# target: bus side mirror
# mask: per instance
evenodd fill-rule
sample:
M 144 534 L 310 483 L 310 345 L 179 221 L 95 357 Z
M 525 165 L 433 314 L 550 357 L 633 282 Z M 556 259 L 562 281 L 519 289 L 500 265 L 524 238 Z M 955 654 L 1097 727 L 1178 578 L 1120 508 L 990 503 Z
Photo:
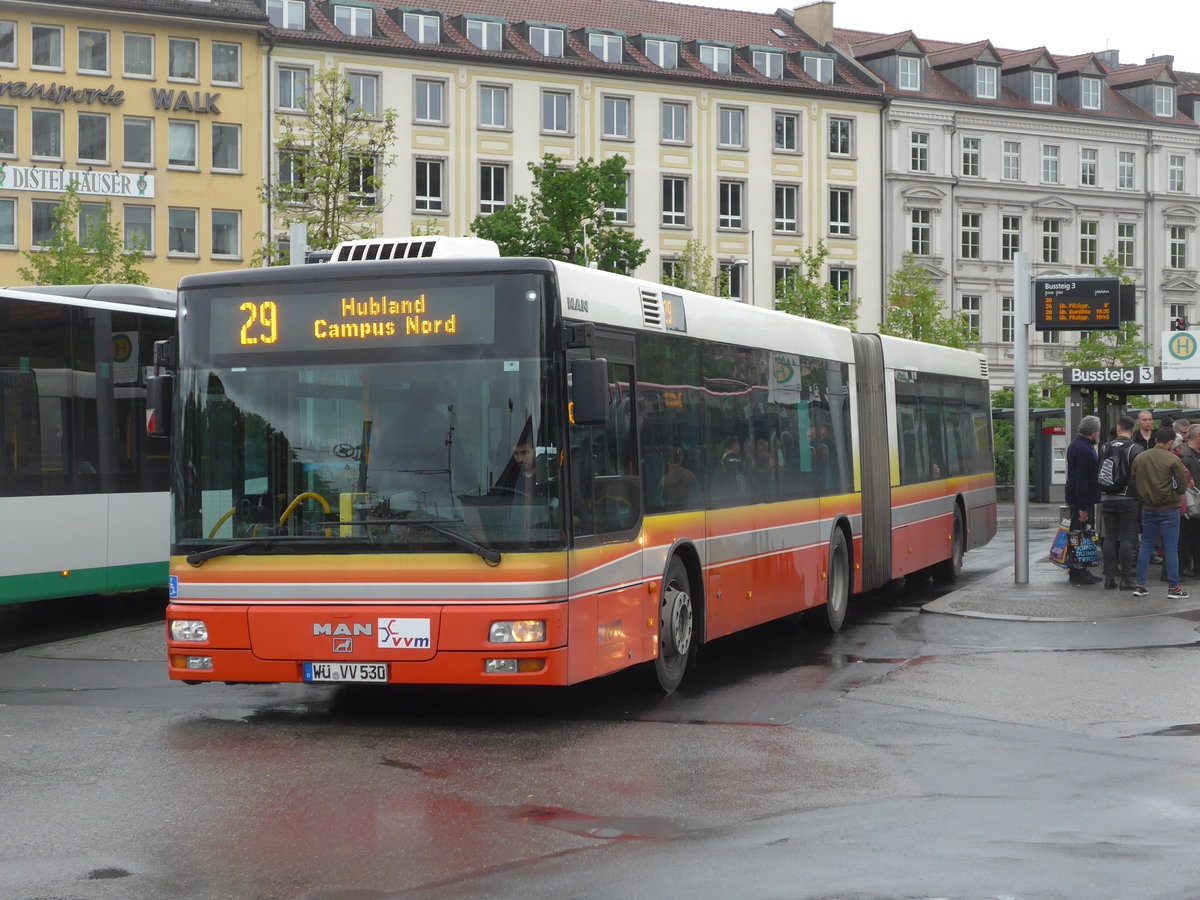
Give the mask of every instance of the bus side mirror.
M 606 425 L 608 417 L 608 384 L 606 359 L 576 359 L 571 362 L 571 393 L 570 416 L 571 424 L 583 426 Z
M 169 437 L 172 429 L 172 411 L 173 377 L 170 373 L 146 377 L 146 432 L 149 437 Z

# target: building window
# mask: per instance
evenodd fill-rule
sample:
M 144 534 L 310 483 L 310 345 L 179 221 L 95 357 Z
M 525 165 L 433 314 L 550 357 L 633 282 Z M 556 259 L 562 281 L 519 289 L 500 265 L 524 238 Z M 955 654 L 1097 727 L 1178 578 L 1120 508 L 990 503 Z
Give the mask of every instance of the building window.
M 60 203 L 53 201 L 31 200 L 31 240 L 33 247 L 46 247 L 52 242 L 55 231 L 55 216 Z
M 762 75 L 770 79 L 783 79 L 783 57 L 781 53 L 775 52 L 753 50 L 752 55 L 752 67 Z M 807 57 L 806 59 L 806 71 L 807 69 Z
M 241 256 L 240 241 L 240 222 L 241 212 L 232 210 L 212 210 L 212 236 L 211 253 L 213 257 L 220 257 L 237 258 Z
M 543 91 L 542 98 L 542 131 L 547 133 L 566 134 L 570 133 L 570 94 L 559 91 Z
M 687 179 L 682 177 L 664 176 L 662 180 L 662 224 L 673 226 L 687 226 Z
M 109 74 L 109 32 L 82 28 L 78 32 L 78 71 L 93 74 Z
M 179 167 L 196 168 L 198 164 L 197 147 L 197 139 L 198 123 L 194 121 L 171 121 L 168 125 L 168 166 Z
M 829 155 L 834 156 L 853 156 L 853 133 L 854 120 L 846 118 L 831 117 L 829 121 Z
M 803 59 L 805 73 L 821 84 L 831 84 L 834 79 L 834 62 L 832 58 L 805 55 Z
M 1044 105 L 1051 105 L 1054 101 L 1054 75 L 1050 72 L 1032 72 L 1032 100 L 1035 104 Z
M 63 29 L 59 26 L 33 24 L 31 28 L 31 68 L 59 70 L 63 70 Z
M 16 109 L 12 107 L 0 107 L 0 155 L 13 156 L 16 152 Z
M 982 214 L 978 213 L 961 213 L 961 256 L 965 259 L 980 259 Z
M 333 8 L 334 16 L 334 25 L 341 33 L 352 36 L 369 37 L 373 35 L 373 16 L 370 8 L 338 4 L 334 4 Z
M 469 41 L 481 50 L 490 51 L 499 51 L 502 46 L 502 38 L 501 23 L 474 19 L 467 19 L 467 37 Z
M 798 114 L 777 112 L 774 115 L 774 151 L 779 152 L 785 152 L 794 153 L 799 151 L 799 137 L 800 119 Z
M 1173 269 L 1187 269 L 1187 226 L 1173 225 L 1169 229 L 1169 266 Z
M 7 66 L 16 66 L 16 23 L 11 21 L 0 21 L 0 65 Z
M 235 124 L 213 123 L 212 128 L 212 167 L 213 171 L 236 172 L 240 171 L 240 148 L 241 126 Z
M 1132 223 L 1117 223 L 1117 245 L 1116 250 L 1118 263 L 1125 268 L 1134 268 L 1135 262 L 1136 225 Z
M 1081 108 L 1089 110 L 1101 110 L 1101 98 L 1102 80 L 1096 77 L 1084 76 L 1081 80 L 1080 88 L 1081 100 Z
M 1041 332 L 1042 338 L 1042 343 L 1047 344 L 1061 344 L 1061 331 L 1054 330 L 1052 331 L 1045 331 Z M 1046 398 L 1049 396 L 1048 392 L 1044 392 L 1042 397 Z
M 688 105 L 684 103 L 670 102 L 663 102 L 662 107 L 662 141 L 672 143 L 686 143 L 688 139 L 687 121 L 688 117 Z
M 910 213 L 910 251 L 917 256 L 927 256 L 931 255 L 932 235 L 932 211 L 928 209 L 912 209 Z
M 842 300 L 847 300 L 854 296 L 853 281 L 853 269 L 842 267 L 830 267 L 828 281 Z
M 1054 145 L 1044 145 L 1042 148 L 1042 183 L 1055 184 L 1059 183 L 1059 147 Z
M 962 176 L 979 176 L 981 164 L 981 139 L 974 137 L 965 137 L 962 141 Z
M 774 264 L 773 269 L 774 299 L 778 308 L 778 301 L 788 293 L 796 289 L 799 283 L 799 266 L 788 264 Z
M 981 317 L 982 297 L 979 295 L 962 295 L 960 298 L 960 308 L 965 316 L 968 326 L 977 337 L 981 332 Z
M 678 279 L 684 278 L 686 274 L 681 260 L 663 258 L 661 261 L 661 274 L 660 281 L 665 284 L 672 284 Z
M 1097 186 L 1098 159 L 1098 150 L 1094 148 L 1080 148 L 1080 186 Z
M 623 38 L 617 35 L 591 33 L 589 37 L 589 51 L 600 60 L 610 63 L 618 64 L 623 61 Z
M 508 96 L 508 88 L 499 86 L 491 86 L 485 85 L 480 88 L 480 102 L 479 123 L 481 127 L 494 128 L 508 128 L 507 114 Z
M 1154 108 L 1156 116 L 1165 117 L 1174 117 L 1176 112 L 1175 105 L 1175 92 L 1173 87 L 1164 85 L 1155 85 L 1154 90 Z
M 78 117 L 78 157 L 81 162 L 95 162 L 106 163 L 108 159 L 108 115 L 80 113 Z
M 1135 188 L 1135 154 L 1131 151 L 1119 151 L 1118 156 L 1118 188 L 1131 189 Z
M 79 209 L 78 232 L 80 241 L 86 244 L 100 234 L 108 222 L 103 204 L 81 202 Z
M 773 227 L 775 232 L 794 234 L 799 232 L 798 219 L 799 197 L 799 188 L 795 185 L 774 185 L 774 220 Z
M 701 63 L 711 70 L 719 74 L 729 74 L 731 70 L 731 48 L 706 44 L 700 46 L 700 55 Z
M 847 237 L 853 234 L 853 191 L 848 188 L 829 188 L 829 228 L 828 233 L 832 236 Z
M 1170 155 L 1168 165 L 1168 191 L 1173 192 L 1183 192 L 1185 189 L 1185 157 L 1181 155 Z
M 290 30 L 303 30 L 305 26 L 305 0 L 267 0 L 267 12 L 271 24 L 278 28 Z
M 898 80 L 897 87 L 902 90 L 915 91 L 921 91 L 921 70 L 922 62 L 921 58 L 909 56 L 899 56 L 898 61 Z
M 910 132 L 910 170 L 917 172 L 927 172 L 929 168 L 929 134 L 925 132 L 914 132 Z
M 982 99 L 995 99 L 997 95 L 997 66 L 976 64 L 975 69 L 975 89 L 976 97 Z
M 309 74 L 307 69 L 287 67 L 280 67 L 278 71 L 278 84 L 277 89 L 278 106 L 279 110 L 304 111 L 306 104 L 307 80 Z
M 34 158 L 45 159 L 63 159 L 63 112 L 59 110 L 31 109 L 31 134 L 32 140 L 31 153 Z
M 414 83 L 415 93 L 415 118 L 416 122 L 433 123 L 443 123 L 443 113 L 445 84 L 441 81 L 420 79 L 416 79 Z
M 1015 298 L 1011 296 L 1001 296 L 1001 303 L 1000 334 L 1002 343 L 1011 344 L 1015 343 Z
M 198 214 L 196 209 L 184 208 L 168 208 L 168 254 L 198 255 L 197 234 L 197 226 Z
M 628 173 L 621 173 L 614 178 L 619 190 L 619 205 L 605 206 L 606 210 L 612 214 L 614 222 L 627 225 L 630 221 L 629 204 L 630 192 L 630 177 Z
M 731 262 L 719 262 L 719 269 L 727 285 L 727 297 L 744 303 L 744 286 L 745 282 L 744 273 L 745 263 Z
M 1183 319 L 1188 322 L 1191 322 L 1190 308 L 1190 304 L 1184 303 L 1170 303 L 1168 309 L 1168 314 L 1171 319 Z
M 1059 263 L 1061 259 L 1060 242 L 1060 221 L 1055 219 L 1045 219 L 1042 224 L 1042 263 Z
M 720 145 L 724 147 L 742 147 L 744 135 L 744 121 L 745 111 L 739 108 L 721 107 L 719 111 L 720 131 Z
M 154 37 L 151 35 L 126 33 L 123 37 L 123 71 L 125 76 L 136 78 L 152 78 L 154 73 Z
M 425 14 L 405 12 L 403 16 L 403 29 L 408 37 L 416 43 L 430 45 L 436 45 L 440 43 L 440 21 L 438 16 Z
M 741 182 L 722 180 L 719 183 L 719 217 L 718 224 L 719 228 L 736 229 L 744 229 L 743 190 L 744 186 Z
M 415 210 L 425 212 L 442 212 L 445 208 L 443 192 L 443 161 L 418 159 L 416 163 L 415 180 Z
M 644 52 L 650 62 L 664 69 L 674 69 L 678 67 L 678 42 L 654 39 L 647 39 L 645 43 Z
M 618 97 L 603 97 L 603 134 L 604 138 L 626 139 L 630 138 L 630 110 L 631 102 L 628 98 Z
M 558 28 L 551 28 L 540 26 L 529 26 L 529 44 L 544 57 L 561 58 L 563 55 L 564 39 L 563 30 Z
M 350 98 L 353 111 L 367 117 L 376 117 L 378 108 L 377 99 L 379 90 L 378 86 L 379 80 L 377 75 L 350 72 L 346 74 L 350 90 Z
M 480 214 L 485 215 L 493 213 L 507 205 L 507 166 L 502 164 L 485 164 L 480 164 L 480 199 L 479 208 Z
M 135 117 L 125 117 L 123 124 L 124 140 L 124 160 L 125 165 L 146 166 L 153 165 L 153 137 L 154 131 L 153 120 L 149 118 Z
M 1006 261 L 1012 261 L 1021 249 L 1021 220 L 1020 216 L 1002 215 L 1001 220 L 1001 260 Z
M 233 43 L 214 42 L 212 46 L 212 72 L 211 79 L 214 84 L 238 85 L 241 81 L 241 45 Z
M 1098 258 L 1098 221 L 1080 221 L 1080 265 L 1096 266 Z
M 1021 146 L 1019 142 L 1013 141 L 1004 141 L 1002 149 L 1002 178 L 1006 180 L 1020 180 L 1020 168 Z
M 125 205 L 123 211 L 123 232 L 124 248 L 129 251 L 137 251 L 149 256 L 154 251 L 153 240 L 153 222 L 154 210 L 153 206 L 133 205 Z
M 378 187 L 376 157 L 372 154 L 360 154 L 352 154 L 349 159 L 349 168 L 348 177 L 350 197 L 354 199 L 360 207 L 372 207 L 378 205 Z
M 198 41 L 193 39 L 177 38 L 168 38 L 168 78 L 178 80 L 195 81 L 199 80 L 197 63 L 198 57 Z

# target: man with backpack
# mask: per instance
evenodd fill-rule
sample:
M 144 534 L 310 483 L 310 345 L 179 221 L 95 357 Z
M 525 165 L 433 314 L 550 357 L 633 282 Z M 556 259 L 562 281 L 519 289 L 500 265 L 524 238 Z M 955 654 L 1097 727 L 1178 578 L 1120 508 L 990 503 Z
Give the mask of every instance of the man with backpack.
M 1101 515 L 1103 526 L 1103 567 L 1105 588 L 1132 591 L 1134 587 L 1134 569 L 1139 529 L 1140 509 L 1131 475 L 1132 461 L 1144 449 L 1132 438 L 1136 422 L 1128 416 L 1121 416 L 1117 421 L 1115 438 L 1104 445 L 1100 452 L 1100 473 L 1098 478 L 1101 492 Z

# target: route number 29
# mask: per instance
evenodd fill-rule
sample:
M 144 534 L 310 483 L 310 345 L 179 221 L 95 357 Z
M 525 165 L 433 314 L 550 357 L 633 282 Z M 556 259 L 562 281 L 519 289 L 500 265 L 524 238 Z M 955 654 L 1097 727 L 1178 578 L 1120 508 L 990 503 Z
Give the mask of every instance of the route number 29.
M 247 315 L 240 331 L 240 345 L 273 344 L 277 339 L 277 306 L 275 301 L 267 300 L 260 303 L 246 301 L 238 308 Z

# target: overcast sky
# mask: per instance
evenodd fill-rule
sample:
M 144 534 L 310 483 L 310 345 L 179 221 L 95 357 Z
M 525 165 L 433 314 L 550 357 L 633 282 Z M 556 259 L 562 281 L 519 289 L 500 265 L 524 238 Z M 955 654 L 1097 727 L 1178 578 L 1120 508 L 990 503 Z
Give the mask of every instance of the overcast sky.
M 1192 0 L 1090 0 L 1086 3 L 1057 0 L 1006 0 L 1000 4 L 957 0 L 922 0 L 916 4 L 891 0 L 835 0 L 834 27 L 891 33 L 911 29 L 918 37 L 964 43 L 988 39 L 998 48 L 1018 50 L 1044 46 L 1053 54 L 1066 55 L 1109 49 L 1119 49 L 1121 63 L 1143 63 L 1149 56 L 1174 55 L 1176 70 L 1200 73 L 1200 7 Z M 791 2 L 773 3 L 769 0 L 689 0 L 697 5 L 765 12 L 792 7 Z

